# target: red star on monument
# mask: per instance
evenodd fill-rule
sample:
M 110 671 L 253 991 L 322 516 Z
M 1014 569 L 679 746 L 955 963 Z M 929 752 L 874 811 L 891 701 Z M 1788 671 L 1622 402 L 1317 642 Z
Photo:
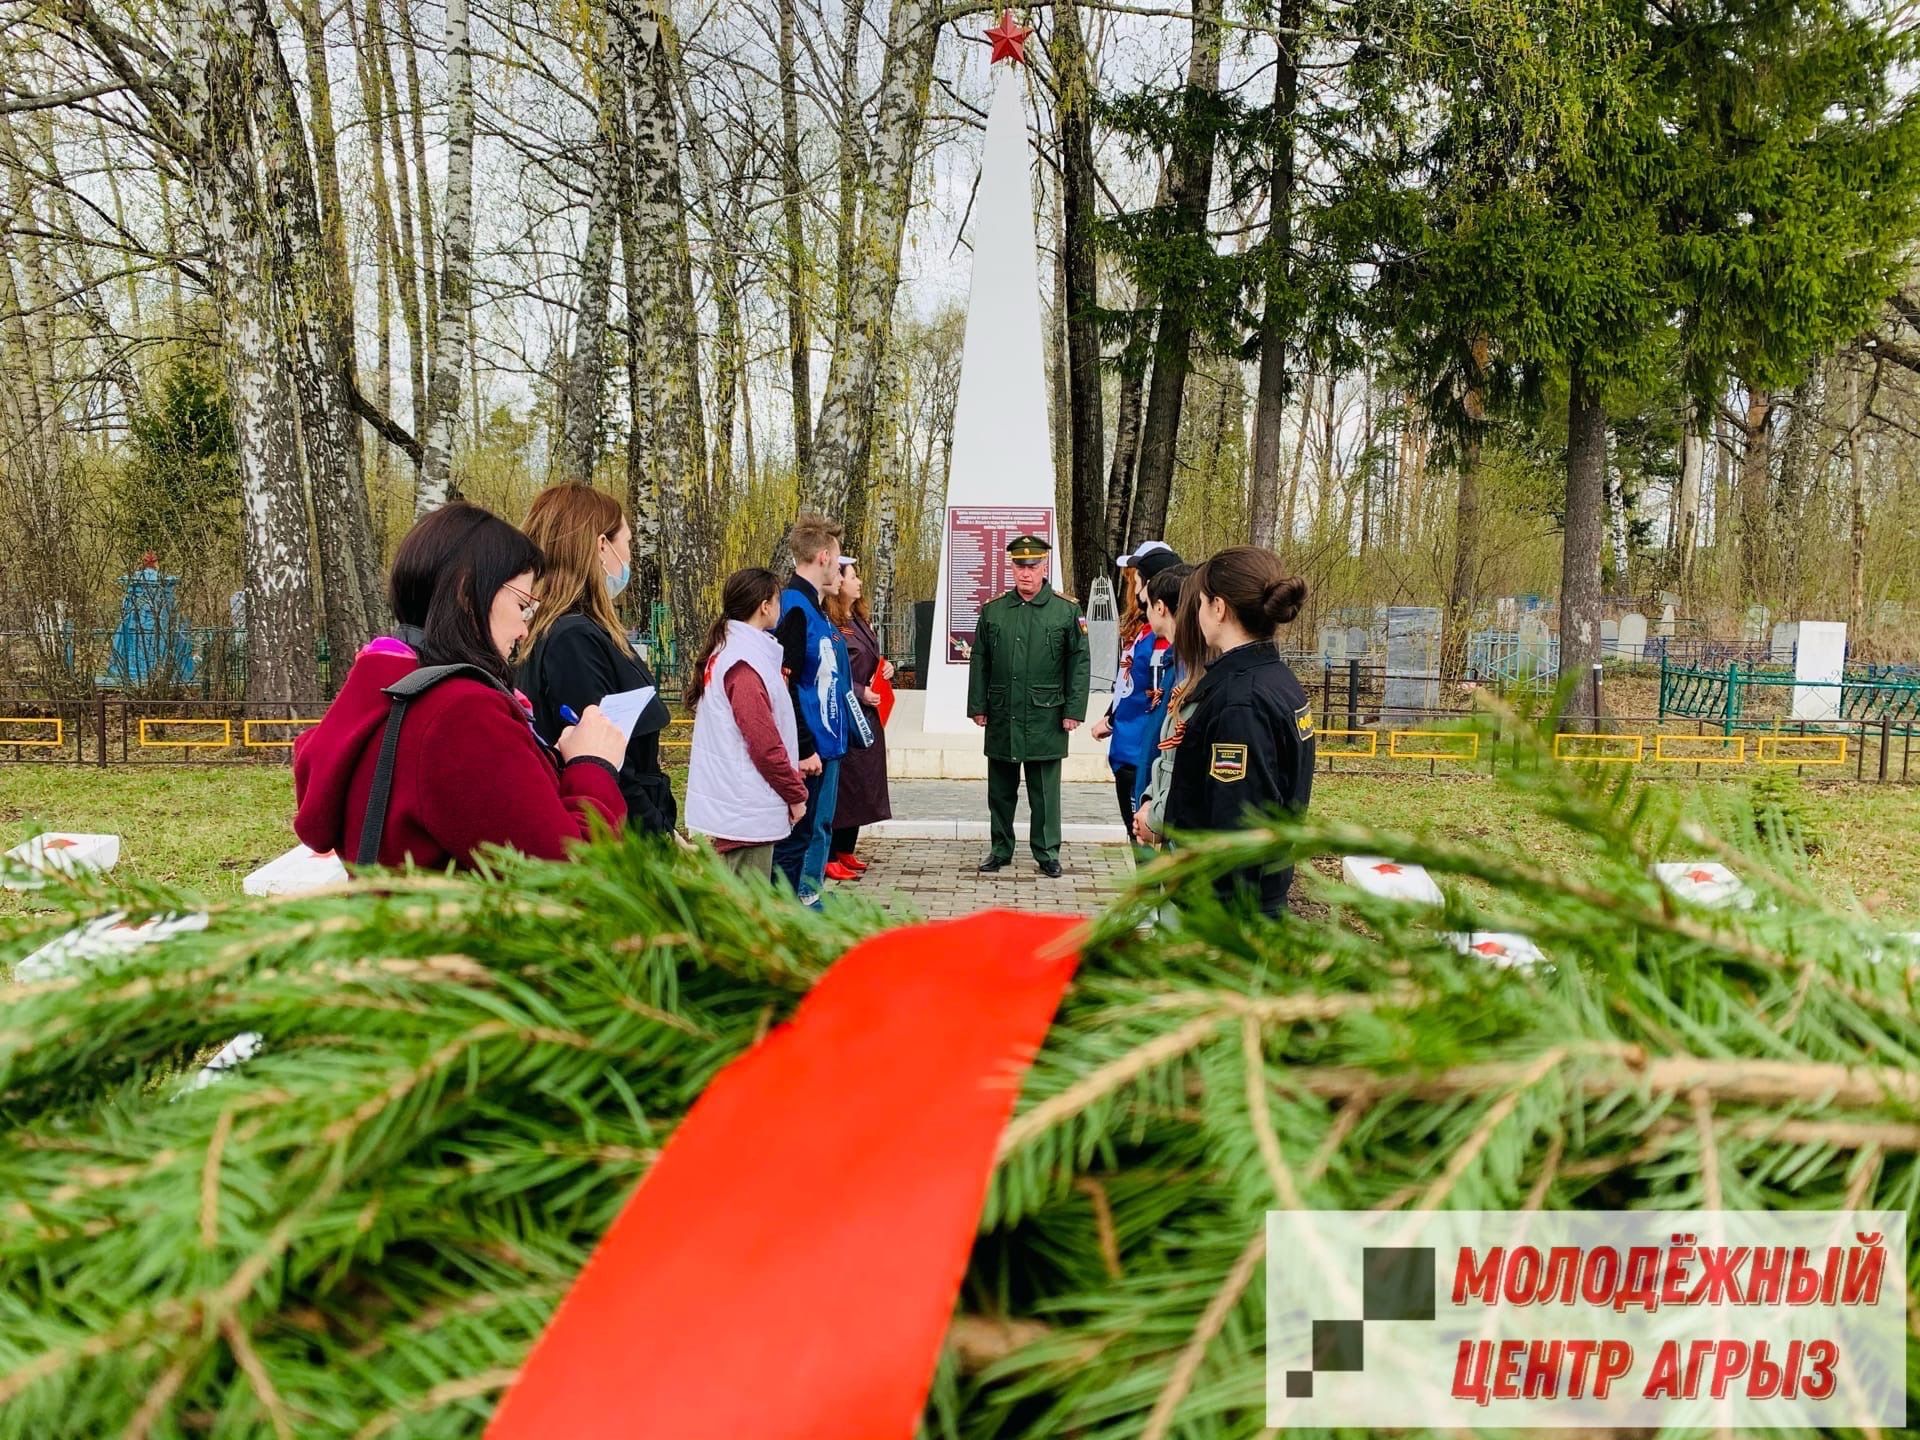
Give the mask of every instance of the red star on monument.
M 1696 884 L 1704 885 L 1715 882 L 1718 878 L 1714 873 L 1703 869 L 1695 869 L 1686 873 L 1686 878 Z
M 1471 947 L 1474 951 L 1487 956 L 1505 956 L 1508 952 L 1506 947 L 1498 942 L 1490 941 L 1481 941 Z
M 1030 28 L 1018 25 L 1012 19 L 1009 11 L 1003 11 L 999 25 L 987 31 L 986 36 L 993 43 L 991 64 L 997 64 L 1004 60 L 1019 64 L 1025 64 L 1024 45 L 1032 32 Z
M 1399 875 L 1403 873 L 1402 866 L 1389 862 L 1383 862 L 1373 867 L 1376 873 L 1383 875 Z
M 45 849 L 50 850 L 61 850 L 76 848 L 77 842 L 68 839 L 58 838 L 46 842 Z

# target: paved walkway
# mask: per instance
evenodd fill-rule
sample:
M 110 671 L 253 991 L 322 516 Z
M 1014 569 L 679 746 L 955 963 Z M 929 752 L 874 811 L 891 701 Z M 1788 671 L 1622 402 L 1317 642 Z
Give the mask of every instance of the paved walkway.
M 986 845 L 990 833 L 985 781 L 928 780 L 894 781 L 889 785 L 894 819 L 872 828 L 873 838 L 967 841 Z M 1061 839 L 1068 844 L 1122 844 L 1126 841 L 1111 784 L 1062 784 Z M 1024 785 L 1017 803 L 1015 829 L 1021 847 L 1025 846 L 1028 810 Z
M 861 854 L 872 867 L 857 883 L 829 884 L 828 891 L 849 890 L 878 903 L 891 912 L 932 919 L 957 917 L 992 908 L 1013 908 L 1047 912 L 1091 914 L 1131 880 L 1131 855 L 1125 846 L 1065 843 L 1061 851 L 1062 875 L 1058 880 L 1042 877 L 1023 848 L 1010 866 L 994 875 L 980 875 L 976 868 L 988 849 L 984 842 L 971 840 L 906 839 L 877 836 L 860 844 Z M 901 786 L 895 785 L 896 809 Z

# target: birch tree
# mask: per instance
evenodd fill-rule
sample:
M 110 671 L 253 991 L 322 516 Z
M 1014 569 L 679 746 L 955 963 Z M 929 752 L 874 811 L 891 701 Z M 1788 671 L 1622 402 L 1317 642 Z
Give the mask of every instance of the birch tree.
M 617 233 L 619 197 L 617 144 L 624 129 L 620 122 L 626 102 L 627 25 L 611 23 L 603 10 L 597 34 L 597 61 L 593 68 L 598 100 L 597 127 L 589 172 L 590 197 L 587 227 L 574 315 L 574 339 L 562 386 L 558 479 L 590 484 L 602 443 L 613 250 Z
M 471 293 L 474 105 L 468 0 L 446 0 L 445 25 L 449 104 L 447 177 L 443 236 L 445 251 L 440 278 L 440 297 L 425 420 L 421 428 L 423 455 L 415 512 L 422 515 L 445 503 L 450 496 L 452 452 L 459 409 L 462 371 L 468 356 L 468 322 Z

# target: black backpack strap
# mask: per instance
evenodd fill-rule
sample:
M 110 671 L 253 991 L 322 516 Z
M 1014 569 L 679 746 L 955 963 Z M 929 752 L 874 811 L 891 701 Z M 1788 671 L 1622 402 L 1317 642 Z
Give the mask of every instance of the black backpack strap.
M 376 864 L 389 806 L 394 769 L 403 718 L 411 702 L 442 681 L 459 676 L 480 680 L 497 690 L 501 688 L 497 679 L 478 666 L 464 664 L 419 667 L 383 690 L 391 702 L 356 853 L 356 863 L 363 866 Z

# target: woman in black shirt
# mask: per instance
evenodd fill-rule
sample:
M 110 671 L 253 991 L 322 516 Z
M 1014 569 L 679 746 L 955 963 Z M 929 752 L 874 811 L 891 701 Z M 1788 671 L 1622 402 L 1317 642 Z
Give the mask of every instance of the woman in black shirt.
M 609 696 L 656 685 L 655 679 L 628 641 L 612 601 L 624 589 L 631 572 L 631 532 L 617 501 L 585 484 L 561 484 L 543 490 L 529 511 L 525 530 L 547 560 L 539 592 L 540 607 L 532 623 L 517 680 L 532 704 L 537 729 L 544 736 L 556 736 L 567 724 L 560 712 L 563 706 L 580 715 Z M 642 710 L 632 732 L 617 779 L 628 806 L 628 826 L 644 832 L 666 833 L 674 830 L 678 808 L 659 759 L 660 738 L 672 717 L 657 692 Z
M 1181 625 L 1196 625 L 1213 660 L 1193 696 L 1194 711 L 1179 739 L 1165 810 L 1167 828 L 1174 833 L 1240 829 L 1265 811 L 1281 807 L 1304 812 L 1310 798 L 1315 752 L 1309 698 L 1274 644 L 1277 628 L 1295 619 L 1306 595 L 1305 581 L 1287 574 L 1277 555 L 1260 547 L 1242 546 L 1223 550 L 1198 567 L 1183 590 Z M 1236 892 L 1253 892 L 1267 915 L 1285 910 L 1293 869 L 1265 867 L 1227 875 L 1219 886 L 1224 899 Z

